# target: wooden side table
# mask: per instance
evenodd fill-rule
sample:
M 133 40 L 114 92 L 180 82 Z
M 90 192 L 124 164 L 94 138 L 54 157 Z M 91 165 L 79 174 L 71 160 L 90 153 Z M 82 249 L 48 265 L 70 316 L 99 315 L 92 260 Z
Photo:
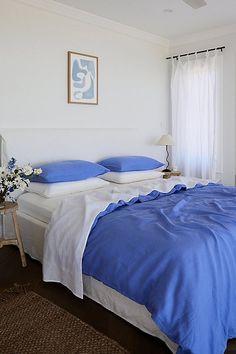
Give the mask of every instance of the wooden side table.
M 180 176 L 181 174 L 181 172 L 179 171 L 171 171 L 169 172 L 165 172 L 163 176 L 164 179 L 167 179 L 171 177 L 172 176 Z
M 19 249 L 22 265 L 24 267 L 28 266 L 27 265 L 24 250 L 22 240 L 21 238 L 19 226 L 17 218 L 16 210 L 18 209 L 18 205 L 17 203 L 9 202 L 5 202 L 3 208 L 0 208 L 0 214 L 3 220 L 4 215 L 8 214 L 12 214 L 12 216 L 15 232 L 16 237 L 17 238 L 13 239 L 4 238 L 4 226 L 2 221 L 2 238 L 0 238 L 0 248 L 1 248 L 6 245 L 17 245 Z

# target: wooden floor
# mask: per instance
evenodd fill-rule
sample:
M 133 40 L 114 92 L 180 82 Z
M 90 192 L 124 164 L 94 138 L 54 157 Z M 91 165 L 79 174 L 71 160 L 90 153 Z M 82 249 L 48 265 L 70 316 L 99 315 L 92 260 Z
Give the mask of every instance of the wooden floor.
M 159 340 L 142 332 L 94 302 L 87 298 L 81 300 L 74 296 L 70 291 L 60 284 L 52 283 L 44 283 L 42 280 L 42 268 L 40 263 L 27 257 L 28 266 L 22 269 L 18 251 L 16 247 L 12 246 L 8 246 L 0 249 L 0 291 L 12 287 L 13 283 L 24 284 L 29 283 L 30 289 L 60 306 L 89 324 L 101 332 L 114 339 L 133 354 L 171 354 L 170 350 Z M 236 341 L 229 341 L 226 353 L 236 354 Z

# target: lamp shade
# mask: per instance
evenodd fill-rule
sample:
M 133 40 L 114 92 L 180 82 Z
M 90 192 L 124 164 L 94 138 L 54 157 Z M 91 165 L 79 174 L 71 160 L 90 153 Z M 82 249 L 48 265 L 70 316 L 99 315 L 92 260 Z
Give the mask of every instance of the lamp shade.
M 166 146 L 176 145 L 175 144 L 174 140 L 171 135 L 167 134 L 168 135 L 162 135 L 162 137 L 157 141 L 157 145 Z

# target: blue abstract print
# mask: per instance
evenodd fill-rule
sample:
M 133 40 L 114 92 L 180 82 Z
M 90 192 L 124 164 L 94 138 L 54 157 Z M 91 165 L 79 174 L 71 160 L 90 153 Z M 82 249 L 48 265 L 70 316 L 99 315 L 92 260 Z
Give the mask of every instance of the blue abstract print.
M 91 60 L 79 59 L 75 59 L 73 62 L 72 73 L 73 85 L 74 89 L 73 94 L 75 100 L 88 99 L 94 99 L 95 97 L 95 66 L 93 61 Z

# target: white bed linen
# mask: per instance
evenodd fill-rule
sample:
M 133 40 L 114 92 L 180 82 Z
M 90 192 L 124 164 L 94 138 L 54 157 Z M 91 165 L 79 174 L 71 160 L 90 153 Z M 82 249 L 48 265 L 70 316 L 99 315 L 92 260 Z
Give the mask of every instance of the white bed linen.
M 107 185 L 109 182 L 97 177 L 91 177 L 93 178 L 88 178 L 84 180 L 64 182 L 52 183 L 45 183 L 33 182 L 25 189 L 29 192 L 35 193 L 47 198 L 51 198 L 73 194 L 89 190 L 93 190 L 98 188 L 102 188 Z
M 130 183 L 147 180 L 150 179 L 154 179 L 160 177 L 162 177 L 164 173 L 159 170 L 155 169 L 153 170 L 137 171 L 117 172 L 108 172 L 98 177 L 104 180 L 116 183 L 122 184 L 126 183 Z

